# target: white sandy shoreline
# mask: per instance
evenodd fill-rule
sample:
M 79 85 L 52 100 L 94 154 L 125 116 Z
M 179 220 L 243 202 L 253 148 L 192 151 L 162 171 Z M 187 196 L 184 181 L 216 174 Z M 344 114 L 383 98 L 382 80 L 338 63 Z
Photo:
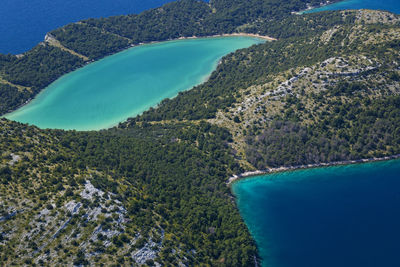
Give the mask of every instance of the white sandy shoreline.
M 183 39 L 187 39 L 206 38 L 210 38 L 223 37 L 242 36 L 247 37 L 251 37 L 263 39 L 270 41 L 275 41 L 278 39 L 269 36 L 265 36 L 257 34 L 243 33 L 233 33 L 229 34 L 223 34 L 207 36 L 198 36 L 186 37 L 182 37 L 178 38 L 178 40 Z
M 282 172 L 300 169 L 308 169 L 320 167 L 325 167 L 341 165 L 345 165 L 370 162 L 381 161 L 396 159 L 400 158 L 400 153 L 395 155 L 376 158 L 373 158 L 354 160 L 339 161 L 335 162 L 321 163 L 302 165 L 284 167 L 284 166 L 276 168 L 269 168 L 262 170 L 248 171 L 240 174 L 234 175 L 228 179 L 227 184 L 229 187 L 233 183 L 243 178 L 249 178 L 249 177 L 272 173 Z
M 225 34 L 206 36 L 198 36 L 182 37 L 164 40 L 159 41 L 143 42 L 137 44 L 133 44 L 112 53 L 106 55 L 98 59 L 90 59 L 85 61 L 83 65 L 77 68 L 71 70 L 65 73 L 58 77 L 52 82 L 48 85 L 41 89 L 40 89 L 38 93 L 21 104 L 12 110 L 8 110 L 7 112 L 0 116 L 0 118 L 5 117 L 26 105 L 30 103 L 34 99 L 36 98 L 38 94 L 44 90 L 51 84 L 63 76 L 82 68 L 86 66 L 91 63 L 97 62 L 105 58 L 127 50 L 131 48 L 149 44 L 155 44 L 164 42 L 181 40 L 188 39 L 212 38 L 220 37 L 242 36 L 258 38 L 270 41 L 276 41 L 277 39 L 272 37 L 255 34 L 243 33 L 233 33 L 231 34 Z M 50 33 L 46 34 L 44 42 L 47 43 L 46 39 L 49 34 Z M 207 76 L 203 82 L 207 81 L 208 77 Z M 23 53 L 18 56 L 23 57 Z M 115 127 L 111 126 L 110 128 Z
M 277 41 L 278 39 L 268 36 L 261 35 L 257 34 L 245 33 L 231 33 L 229 34 L 219 34 L 215 35 L 197 36 L 192 36 L 184 37 L 186 36 L 176 38 L 172 38 L 160 41 L 141 42 L 137 44 L 133 44 L 128 47 L 128 48 L 133 47 L 135 47 L 148 44 L 155 44 L 165 42 L 181 40 L 194 39 L 212 38 L 225 37 L 233 37 L 237 36 L 250 37 L 258 38 L 270 41 Z M 122 51 L 126 49 L 127 48 L 120 50 Z

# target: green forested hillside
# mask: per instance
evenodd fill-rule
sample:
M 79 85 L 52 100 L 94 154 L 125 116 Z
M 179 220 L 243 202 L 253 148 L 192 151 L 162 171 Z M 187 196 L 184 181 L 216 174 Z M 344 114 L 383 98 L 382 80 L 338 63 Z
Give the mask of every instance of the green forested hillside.
M 87 61 L 95 60 L 137 44 L 153 41 L 162 41 L 181 37 L 202 36 L 238 32 L 251 32 L 258 31 L 272 21 L 279 21 L 283 18 L 289 16 L 292 11 L 297 11 L 305 8 L 307 3 L 316 4 L 316 0 L 292 0 L 288 1 L 272 0 L 233 1 L 215 0 L 208 3 L 198 0 L 183 0 L 169 3 L 159 8 L 149 10 L 137 15 L 117 16 L 108 18 L 90 19 L 76 23 L 70 24 L 50 32 L 44 42 L 20 56 L 0 55 L 0 85 L 5 80 L 19 86 L 31 86 L 32 90 L 19 95 L 17 99 L 11 96 L 14 89 L 7 87 L 1 87 L 0 100 L 3 104 L 0 110 L 0 115 L 11 111 L 32 98 L 41 90 L 62 75 L 82 66 Z M 263 23 L 262 28 L 257 23 Z
M 162 103 L 158 106 L 112 129 L 93 132 L 47 130 L 0 119 L 0 261 L 5 265 L 98 265 L 125 266 L 129 265 L 198 266 L 253 266 L 258 260 L 256 246 L 240 216 L 226 182 L 230 176 L 249 170 L 400 154 L 399 108 L 400 78 L 400 19 L 393 14 L 376 11 L 348 11 L 296 16 L 289 13 L 305 7 L 306 1 L 219 1 L 207 4 L 195 1 L 182 1 L 136 15 L 84 21 L 53 31 L 50 35 L 54 40 L 39 45 L 21 57 L 0 55 L 1 113 L 15 108 L 62 74 L 85 64 L 85 58 L 96 59 L 132 44 L 189 35 L 243 31 L 278 36 L 278 40 L 237 51 L 225 57 L 207 82 Z
M 177 98 L 164 100 L 157 109 L 152 109 L 135 118 L 129 119 L 127 123 L 176 120 L 192 120 L 207 119 L 211 122 L 229 129 L 233 136 L 234 142 L 232 146 L 236 152 L 236 158 L 242 162 L 243 167 L 263 169 L 268 167 L 287 166 L 385 156 L 400 153 L 398 123 L 399 111 L 397 107 L 400 86 L 399 81 L 399 68 L 400 58 L 398 41 L 400 36 L 399 19 L 390 13 L 381 13 L 374 11 L 362 11 L 356 12 L 345 11 L 319 14 L 308 17 L 297 16 L 289 19 L 287 23 L 298 25 L 302 28 L 302 36 L 284 38 L 277 41 L 251 47 L 226 56 L 207 82 L 181 94 Z M 329 27 L 334 21 L 336 26 Z M 282 28 L 287 29 L 283 22 Z
M 3 114 L 16 108 L 22 103 L 29 100 L 42 90 L 46 86 L 64 74 L 79 67 L 83 66 L 83 60 L 60 49 L 46 44 L 40 44 L 28 52 L 23 57 L 7 56 L 7 61 L 3 62 L 2 68 L 0 64 L 0 85 L 2 85 L 0 95 L 5 98 L 1 98 L 2 107 L 0 111 Z M 30 87 L 31 89 L 21 94 L 15 99 L 15 94 L 8 92 L 14 90 L 12 88 L 17 86 Z M 15 86 L 5 87 L 2 80 L 10 83 Z
M 338 113 L 325 114 L 318 118 L 318 122 L 314 124 L 305 126 L 298 121 L 284 117 L 274 120 L 261 130 L 249 131 L 246 136 L 246 159 L 254 166 L 259 169 L 264 169 L 268 167 L 293 166 L 349 160 L 387 156 L 400 154 L 400 99 L 398 95 L 393 97 L 386 97 L 382 99 L 372 101 L 368 99 L 358 100 L 351 103 L 337 103 L 331 108 Z
M 308 17 L 296 16 L 278 24 L 284 29 L 296 27 L 292 30 L 299 29 L 304 33 L 300 36 L 284 38 L 276 42 L 271 42 L 241 50 L 223 58 L 223 62 L 211 76 L 207 82 L 196 87 L 192 90 L 179 93 L 179 97 L 165 100 L 161 103 L 156 111 L 150 110 L 135 119 L 144 121 L 177 119 L 206 119 L 215 117 L 217 110 L 229 107 L 237 100 L 237 93 L 251 86 L 264 84 L 270 80 L 273 75 L 302 66 L 309 66 L 335 56 L 358 54 L 367 55 L 373 58 L 377 58 L 384 63 L 398 60 L 398 53 L 387 53 L 398 46 L 398 33 L 399 23 L 394 19 L 391 24 L 369 24 L 363 25 L 355 22 L 356 12 L 332 12 L 320 14 L 314 14 Z M 375 42 L 363 42 L 364 38 L 376 38 Z M 388 68 L 395 68 L 395 63 Z M 354 35 L 360 30 L 359 36 Z M 391 13 L 386 16 L 392 17 Z M 380 69 L 385 70 L 383 65 Z M 328 27 L 333 24 L 337 26 Z M 385 32 L 389 33 L 386 37 Z
M 4 102 L 0 102 L 0 111 L 1 113 L 5 113 L 10 109 L 15 108 L 23 104 L 26 99 L 28 99 L 31 94 L 28 90 L 24 89 L 20 90 L 16 87 L 8 84 L 4 84 L 0 83 L 0 98 L 4 100 Z
M 85 132 L 43 131 L 36 128 L 2 120 L 0 139 L 2 155 L 0 174 L 1 180 L 1 203 L 0 226 L 2 230 L 0 250 L 1 262 L 18 264 L 45 261 L 51 265 L 56 264 L 95 262 L 144 263 L 136 254 L 147 244 L 153 244 L 149 251 L 154 251 L 154 255 L 146 258 L 162 264 L 176 265 L 180 262 L 189 265 L 205 264 L 235 266 L 241 265 L 246 266 L 253 264 L 256 249 L 230 197 L 229 189 L 225 184 L 225 180 L 231 173 L 241 171 L 228 152 L 227 147 L 231 135 L 225 130 L 204 122 L 197 125 L 188 124 L 144 126 L 121 130 L 114 129 L 89 133 Z M 95 191 L 94 197 L 87 197 L 89 190 Z M 109 195 L 107 199 L 99 190 Z M 83 251 L 81 257 L 77 257 L 79 251 Z

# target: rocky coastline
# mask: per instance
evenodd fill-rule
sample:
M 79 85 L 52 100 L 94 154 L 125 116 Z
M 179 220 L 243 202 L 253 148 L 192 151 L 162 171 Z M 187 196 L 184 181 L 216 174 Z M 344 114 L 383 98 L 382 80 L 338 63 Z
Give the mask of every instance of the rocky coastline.
M 230 186 L 234 182 L 239 180 L 243 178 L 247 178 L 251 177 L 265 174 L 281 172 L 294 170 L 301 169 L 307 169 L 312 168 L 325 167 L 341 165 L 345 165 L 363 163 L 379 161 L 391 160 L 400 158 L 400 153 L 395 155 L 382 157 L 366 158 L 368 159 L 349 160 L 339 161 L 324 163 L 319 163 L 303 165 L 289 166 L 285 166 L 274 168 L 268 168 L 264 170 L 247 171 L 240 174 L 235 174 L 227 180 L 227 185 Z

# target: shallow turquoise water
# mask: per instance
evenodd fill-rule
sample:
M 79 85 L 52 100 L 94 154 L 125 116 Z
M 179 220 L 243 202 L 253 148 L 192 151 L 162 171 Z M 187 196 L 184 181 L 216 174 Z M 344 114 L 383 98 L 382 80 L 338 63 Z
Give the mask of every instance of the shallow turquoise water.
M 25 123 L 33 124 L 42 128 L 51 128 L 85 130 L 95 130 L 111 127 L 128 118 L 141 113 L 150 107 L 157 105 L 161 100 L 176 96 L 178 92 L 189 89 L 205 80 L 216 67 L 219 59 L 233 51 L 263 42 L 264 41 L 255 37 L 229 37 L 205 38 L 172 41 L 134 47 L 86 66 L 62 77 L 53 83 L 39 94 L 33 101 L 14 112 L 6 115 L 6 118 Z
M 382 162 L 294 171 L 261 176 L 242 180 L 233 184 L 232 189 L 237 198 L 237 202 L 240 212 L 257 243 L 264 266 L 281 267 L 338 267 L 382 267 L 400 266 L 399 248 L 400 230 L 400 159 Z
M 314 9 L 303 12 L 304 13 L 311 13 L 329 10 L 333 10 L 356 9 L 367 9 L 384 10 L 399 14 L 400 12 L 400 0 L 347 0 L 339 2 L 333 4 Z

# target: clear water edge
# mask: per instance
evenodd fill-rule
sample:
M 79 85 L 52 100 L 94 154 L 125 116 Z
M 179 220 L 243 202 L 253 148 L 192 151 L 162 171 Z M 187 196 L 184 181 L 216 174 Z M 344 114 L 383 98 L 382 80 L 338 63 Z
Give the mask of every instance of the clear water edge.
M 319 9 L 314 9 L 306 12 L 316 12 L 326 10 L 335 10 L 330 6 L 326 6 Z M 238 183 L 248 180 L 259 179 L 256 177 L 248 177 L 235 182 L 236 183 L 232 184 L 232 188 Z M 273 251 L 274 246 L 272 241 L 272 243 L 264 244 L 262 245 L 267 248 L 268 251 Z M 298 170 L 283 172 L 286 173 L 294 173 L 298 172 L 309 171 L 310 170 L 304 169 L 300 170 Z M 313 168 L 314 169 L 321 169 L 336 168 L 340 168 L 345 166 L 333 166 L 335 167 L 331 167 Z M 375 163 L 365 163 L 363 164 L 357 164 L 355 165 L 373 164 Z M 354 2 L 356 1 L 350 0 L 344 1 L 346 2 Z M 278 175 L 283 173 L 277 173 L 275 174 L 271 174 L 274 175 Z M 342 7 L 339 9 L 347 9 L 346 7 Z M 393 11 L 391 12 L 399 13 L 399 11 Z M 203 77 L 203 80 L 207 78 L 208 77 Z M 349 165 L 347 166 L 353 166 L 353 164 Z M 254 233 L 252 233 L 253 238 L 254 237 Z M 378 8 L 381 9 L 385 9 L 383 8 Z M 276 266 L 278 265 L 273 265 L 273 264 L 271 265 Z M 262 263 L 265 264 L 265 263 L 266 262 Z M 354 8 L 353 6 L 352 9 Z
M 262 190 L 270 186 L 273 191 L 275 186 L 280 190 L 285 190 L 285 185 L 290 189 L 290 183 L 299 185 L 312 182 L 318 183 L 319 182 L 331 183 L 336 181 L 346 181 L 356 187 L 358 182 L 364 183 L 361 187 L 370 187 L 383 187 L 373 182 L 381 181 L 375 175 L 380 172 L 384 174 L 391 171 L 391 175 L 395 177 L 396 182 L 394 195 L 396 197 L 394 205 L 396 209 L 400 208 L 400 159 L 383 160 L 379 159 L 376 161 L 319 167 L 314 167 L 301 169 L 280 171 L 266 174 L 246 177 L 236 180 L 230 184 L 231 190 L 235 197 L 238 208 L 252 236 L 256 242 L 260 254 L 262 267 L 284 267 L 297 266 L 301 267 L 322 266 L 341 266 L 345 267 L 370 266 L 400 266 L 400 260 L 397 256 L 397 251 L 386 259 L 370 259 L 366 260 L 361 264 L 357 264 L 359 259 L 354 259 L 348 258 L 348 262 L 343 260 L 340 265 L 331 265 L 318 262 L 318 260 L 310 262 L 303 261 L 285 262 L 284 258 L 291 258 L 286 250 L 284 254 L 287 256 L 282 257 L 282 245 L 275 235 L 279 235 L 279 231 L 269 231 L 266 235 L 265 228 L 265 220 L 274 221 L 271 225 L 282 223 L 282 221 L 274 220 L 274 214 L 270 214 L 268 220 L 263 218 L 262 214 L 256 214 L 254 205 L 260 204 L 256 202 L 268 203 L 269 202 L 279 202 L 274 194 L 267 196 L 269 190 Z M 395 237 L 400 238 L 400 229 L 393 233 Z M 368 177 L 372 172 L 374 176 L 372 182 L 368 181 Z M 400 223 L 400 216 L 396 216 L 394 221 Z M 395 248 L 393 243 L 398 241 L 387 241 Z M 385 265 L 379 265 L 375 262 L 385 262 Z M 286 236 L 286 243 L 290 243 L 290 239 Z M 300 232 L 305 229 L 297 229 L 296 231 Z M 292 202 L 293 206 L 300 203 Z M 344 194 L 350 194 L 353 192 L 344 192 Z M 363 202 L 362 196 L 358 201 Z M 317 249 L 312 252 L 318 254 Z M 327 200 L 332 202 L 331 205 L 335 205 L 333 201 Z M 360 178 L 360 174 L 366 176 Z M 343 193 L 339 189 L 337 193 Z M 350 191 L 347 188 L 343 191 Z M 260 197 L 260 193 L 265 194 Z M 307 248 L 307 243 L 303 245 Z M 394 193 L 390 191 L 389 195 Z M 256 198 L 261 197 L 261 200 Z
M 245 207 L 247 199 L 240 199 L 239 192 L 239 187 L 245 183 L 262 179 L 264 183 L 278 183 L 279 177 L 286 176 L 318 171 L 325 172 L 331 170 L 333 171 L 342 169 L 361 168 L 371 166 L 371 169 L 375 169 L 376 166 L 394 163 L 400 165 L 400 159 L 394 160 L 386 160 L 373 162 L 338 165 L 326 167 L 316 167 L 305 169 L 290 170 L 268 174 L 251 176 L 234 181 L 231 185 L 232 192 L 236 197 L 237 204 L 241 214 L 247 225 L 252 236 L 256 241 L 262 260 L 262 266 L 284 267 L 297 266 L 302 266 L 306 267 L 315 266 L 329 266 L 321 262 L 314 265 L 309 262 L 292 262 L 288 264 L 284 262 L 282 255 L 279 256 L 280 244 L 273 238 L 259 237 L 265 234 L 260 227 L 261 223 L 255 221 L 260 218 L 260 214 L 248 214 L 254 207 Z M 301 12 L 299 13 L 303 14 L 310 13 L 333 10 L 360 9 L 372 9 L 385 10 L 399 14 L 400 12 L 400 1 L 392 0 L 347 0 Z M 371 259 L 362 263 L 354 259 L 349 258 L 348 262 L 344 261 L 338 266 L 349 266 L 353 267 L 362 266 L 400 266 L 400 262 L 396 260 L 393 253 L 392 259 Z M 292 179 L 298 179 L 297 182 L 301 182 L 299 175 Z M 351 178 L 342 173 L 341 178 Z M 400 200 L 398 200 L 396 205 L 400 206 Z M 398 177 L 400 181 L 400 167 L 399 172 Z M 316 179 L 324 179 L 324 177 L 319 177 Z M 371 251 L 366 251 L 366 253 L 374 253 Z M 319 252 L 315 250 L 315 255 Z M 396 234 L 400 237 L 400 233 Z M 267 181 L 264 179 L 271 179 Z
M 265 40 L 260 38 L 244 36 L 220 36 L 218 37 L 210 37 L 179 39 L 161 42 L 155 42 L 132 47 L 89 64 L 69 73 L 65 74 L 43 90 L 33 99 L 25 105 L 14 111 L 3 116 L 9 119 L 31 124 L 35 125 L 41 128 L 55 128 L 69 130 L 96 130 L 103 129 L 115 126 L 129 118 L 140 114 L 149 108 L 157 106 L 162 99 L 175 97 L 179 92 L 188 90 L 195 86 L 200 84 L 207 80 L 211 74 L 216 68 L 220 59 L 225 55 L 238 49 L 265 42 Z M 76 123 L 70 121 L 74 114 L 81 117 L 85 116 L 83 111 L 79 113 L 76 110 L 83 107 L 73 103 L 76 99 L 69 95 L 65 95 L 64 99 L 57 101 L 62 101 L 61 105 L 70 105 L 70 111 L 66 114 L 58 108 L 54 108 L 55 112 L 36 112 L 40 108 L 40 104 L 47 105 L 46 101 L 51 103 L 51 98 L 57 99 L 57 88 L 64 86 L 66 81 L 81 87 L 86 87 L 74 80 L 79 80 L 83 83 L 87 82 L 81 78 L 77 77 L 83 71 L 89 72 L 88 76 L 93 76 L 92 69 L 97 68 L 102 69 L 102 64 L 107 68 L 111 60 L 112 65 L 118 68 L 118 60 L 124 60 L 125 64 L 131 64 L 123 58 L 132 57 L 130 55 L 137 52 L 152 49 L 158 50 L 170 46 L 181 46 L 181 51 L 185 51 L 184 46 L 185 42 L 189 46 L 193 46 L 193 49 L 201 49 L 200 45 L 204 46 L 205 51 L 199 51 L 206 63 L 201 64 L 201 59 L 196 59 L 200 69 L 191 66 L 197 62 L 191 64 L 181 58 L 181 63 L 186 64 L 180 69 L 183 73 L 187 69 L 191 70 L 186 77 L 182 77 L 180 81 L 183 87 L 179 88 L 169 88 L 165 91 L 159 91 L 160 94 L 145 103 L 135 101 L 135 108 L 125 107 L 124 113 L 120 114 L 110 107 L 114 103 L 103 103 L 104 99 L 98 98 L 98 103 L 90 103 L 100 111 L 99 105 L 104 105 L 103 109 L 110 109 L 114 117 L 107 120 L 101 121 L 100 117 L 96 118 L 95 111 L 87 115 L 86 122 L 81 119 Z M 157 65 L 162 63 L 156 63 L 157 58 L 152 58 L 153 62 L 144 62 L 148 69 L 152 69 L 151 64 Z M 117 101 L 127 101 L 126 96 L 117 90 L 116 92 L 121 99 L 113 98 Z M 125 86 L 134 86 L 124 77 L 118 77 L 123 79 Z M 151 80 L 153 74 L 149 71 L 146 73 L 140 73 Z M 131 76 L 136 74 L 128 71 L 128 72 L 124 74 L 133 82 Z M 68 88 L 71 90 L 69 94 L 75 94 L 79 95 L 74 88 Z M 147 83 L 142 76 L 136 78 L 142 82 Z M 113 81 L 107 84 L 112 88 L 116 86 Z M 159 69 L 158 73 L 162 76 L 163 69 Z M 224 44 L 223 48 L 218 46 L 218 42 Z M 136 69 L 140 72 L 142 68 L 137 66 Z M 170 67 L 164 66 L 167 72 Z M 178 66 L 172 66 L 179 69 L 179 64 L 175 64 Z M 143 93 L 139 96 L 147 97 Z M 99 76 L 107 75 L 106 72 Z M 158 83 L 153 79 L 152 83 Z M 107 85 L 101 84 L 101 88 Z M 67 89 L 59 89 L 64 92 Z M 181 74 L 179 72 L 171 74 Z M 159 56 L 163 57 L 162 52 Z M 109 82 L 105 79 L 104 83 Z M 196 42 L 199 43 L 196 48 Z M 59 116 L 56 116 L 57 111 Z M 212 44 L 214 41 L 216 45 Z
M 398 14 L 400 14 L 400 1 L 396 0 L 344 0 L 335 3 L 326 5 L 319 7 L 299 12 L 299 14 L 316 13 L 316 12 L 327 11 L 337 10 L 360 9 L 383 10 Z

